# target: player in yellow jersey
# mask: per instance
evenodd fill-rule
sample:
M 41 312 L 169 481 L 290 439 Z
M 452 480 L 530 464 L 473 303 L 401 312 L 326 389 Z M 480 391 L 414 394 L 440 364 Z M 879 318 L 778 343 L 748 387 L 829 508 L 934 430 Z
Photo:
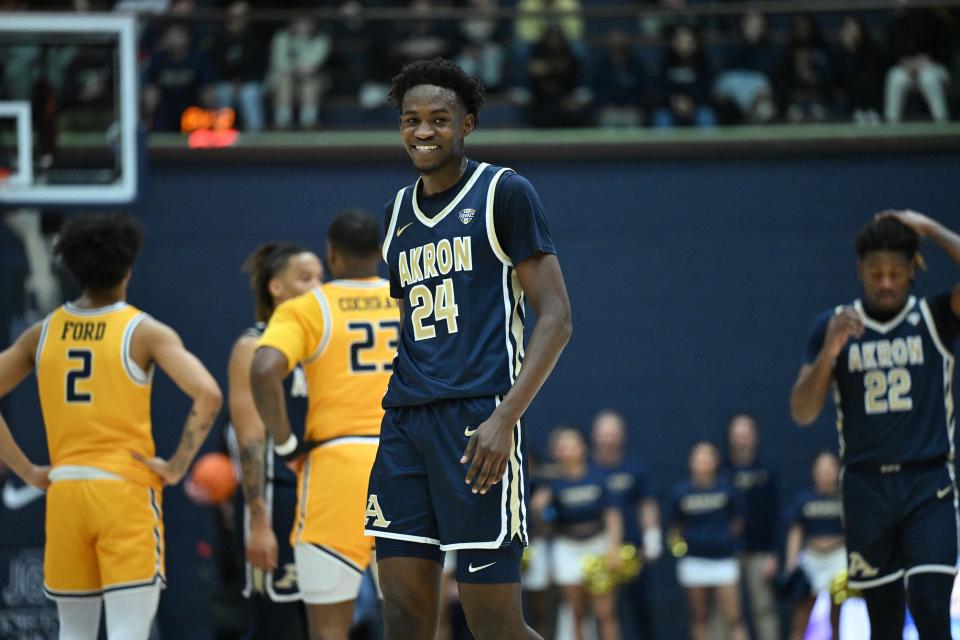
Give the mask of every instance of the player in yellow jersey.
M 376 219 L 366 212 L 348 211 L 336 216 L 327 234 L 328 265 L 334 280 L 277 307 L 259 343 L 251 368 L 251 383 L 257 410 L 272 435 L 279 456 L 297 468 L 299 483 L 297 515 L 292 534 L 301 594 L 307 606 L 311 640 L 346 640 L 363 572 L 371 561 L 373 541 L 362 534 L 367 484 L 376 451 L 383 412 L 380 405 L 392 367 L 400 328 L 397 304 L 390 298 L 388 282 L 378 277 L 380 231 Z M 305 436 L 302 442 L 292 435 L 286 410 L 282 380 L 297 363 L 302 363 L 308 382 L 308 409 Z
M 49 481 L 46 512 L 45 591 L 58 605 L 61 640 L 96 640 L 103 606 L 106 610 L 106 626 L 109 639 L 146 640 L 165 580 L 161 488 L 181 481 L 222 405 L 219 387 L 203 365 L 185 349 L 176 332 L 125 302 L 127 286 L 142 237 L 139 226 L 130 215 L 80 215 L 65 223 L 55 250 L 84 291 L 78 299 L 64 305 L 19 337 L 15 344 L 0 354 L 0 397 L 7 394 L 35 368 L 52 469 L 33 466 L 15 443 L 5 422 L 0 417 L 0 456 L 24 480 L 41 488 Z M 150 415 L 151 380 L 156 364 L 194 401 L 177 449 L 169 461 L 156 457 Z

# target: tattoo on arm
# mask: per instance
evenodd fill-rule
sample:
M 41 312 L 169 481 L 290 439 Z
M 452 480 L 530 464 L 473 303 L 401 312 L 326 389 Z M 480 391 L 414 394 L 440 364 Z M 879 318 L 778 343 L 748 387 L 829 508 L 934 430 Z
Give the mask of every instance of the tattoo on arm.
M 195 406 L 187 418 L 179 444 L 170 461 L 171 468 L 178 474 L 184 474 L 210 430 L 212 426 L 216 413 L 211 411 L 208 415 L 201 416 Z
M 240 449 L 240 455 L 244 496 L 246 504 L 252 511 L 262 508 L 262 501 L 264 494 L 264 486 L 265 480 L 264 475 L 265 443 L 261 438 L 247 443 Z
M 289 438 L 291 431 L 287 415 L 282 381 L 277 380 L 268 385 L 252 384 L 251 388 L 257 410 L 268 431 L 276 443 L 284 443 Z

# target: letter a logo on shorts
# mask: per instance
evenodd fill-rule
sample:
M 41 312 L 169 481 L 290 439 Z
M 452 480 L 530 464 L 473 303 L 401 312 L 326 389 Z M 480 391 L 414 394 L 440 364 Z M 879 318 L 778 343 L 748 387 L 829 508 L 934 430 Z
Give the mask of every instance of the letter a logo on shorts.
M 849 553 L 848 574 L 853 577 L 861 577 L 868 578 L 875 577 L 878 573 L 878 569 L 869 564 L 858 551 Z
M 374 518 L 372 525 L 373 526 L 381 528 L 387 528 L 391 522 L 385 519 L 383 512 L 379 504 L 378 498 L 376 494 L 369 494 L 368 501 L 365 517 L 365 524 L 368 523 L 370 518 Z

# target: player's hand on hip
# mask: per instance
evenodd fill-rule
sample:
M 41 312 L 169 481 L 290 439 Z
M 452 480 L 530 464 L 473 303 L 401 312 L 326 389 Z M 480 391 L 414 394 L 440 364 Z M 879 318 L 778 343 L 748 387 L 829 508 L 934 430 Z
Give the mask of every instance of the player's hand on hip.
M 897 210 L 889 209 L 877 213 L 875 217 L 878 219 L 885 217 L 894 217 L 910 228 L 921 237 L 928 235 L 930 228 L 935 224 L 933 220 L 924 214 L 911 210 Z
M 165 485 L 175 485 L 182 479 L 183 473 L 174 469 L 168 461 L 158 457 L 154 457 L 148 458 L 138 453 L 133 453 L 134 458 L 146 466 L 156 475 L 160 478 Z
M 465 451 L 460 460 L 461 464 L 471 463 L 466 475 L 466 483 L 472 485 L 472 493 L 484 494 L 503 477 L 513 444 L 513 425 L 492 416 L 475 429 L 469 440 Z
M 831 357 L 835 359 L 840 353 L 851 337 L 860 338 L 863 334 L 865 329 L 862 320 L 853 308 L 845 307 L 840 313 L 833 316 L 828 325 L 824 345 Z
M 50 484 L 49 475 L 51 468 L 50 466 L 41 466 L 33 465 L 28 474 L 23 480 L 28 484 L 38 489 L 46 491 Z
M 251 521 L 245 548 L 245 557 L 253 566 L 264 571 L 272 571 L 277 567 L 278 547 L 276 536 L 269 522 L 264 518 L 258 518 Z

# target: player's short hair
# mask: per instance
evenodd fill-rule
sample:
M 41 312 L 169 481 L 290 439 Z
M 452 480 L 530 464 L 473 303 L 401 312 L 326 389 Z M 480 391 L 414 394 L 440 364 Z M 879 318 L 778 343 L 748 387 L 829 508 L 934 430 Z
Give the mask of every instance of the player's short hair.
M 903 254 L 908 260 L 913 261 L 916 257 L 919 247 L 919 236 L 915 231 L 894 216 L 882 216 L 871 221 L 862 228 L 855 240 L 855 247 L 860 260 L 871 253 L 879 251 L 887 251 Z
M 405 65 L 399 74 L 393 78 L 389 94 L 390 102 L 397 110 L 401 109 L 404 96 L 412 88 L 421 85 L 432 85 L 448 89 L 454 92 L 463 105 L 467 114 L 472 114 L 478 124 L 478 112 L 484 106 L 486 98 L 485 88 L 479 80 L 469 75 L 458 65 L 442 58 L 437 57 L 430 60 L 422 60 Z
M 257 321 L 266 322 L 272 314 L 276 306 L 269 288 L 270 281 L 285 269 L 293 256 L 308 252 L 310 250 L 295 243 L 275 241 L 262 244 L 245 260 L 242 266 L 242 270 L 249 275 L 250 288 L 255 298 L 255 316 Z
M 356 258 L 371 258 L 379 255 L 381 246 L 380 239 L 380 225 L 375 217 L 366 210 L 358 209 L 348 209 L 338 214 L 331 223 L 327 233 L 327 238 L 333 248 L 349 257 Z
M 83 214 L 72 217 L 62 227 L 54 251 L 73 278 L 86 290 L 101 291 L 112 289 L 121 284 L 136 260 L 143 238 L 141 227 L 132 215 L 125 213 L 107 214 Z

